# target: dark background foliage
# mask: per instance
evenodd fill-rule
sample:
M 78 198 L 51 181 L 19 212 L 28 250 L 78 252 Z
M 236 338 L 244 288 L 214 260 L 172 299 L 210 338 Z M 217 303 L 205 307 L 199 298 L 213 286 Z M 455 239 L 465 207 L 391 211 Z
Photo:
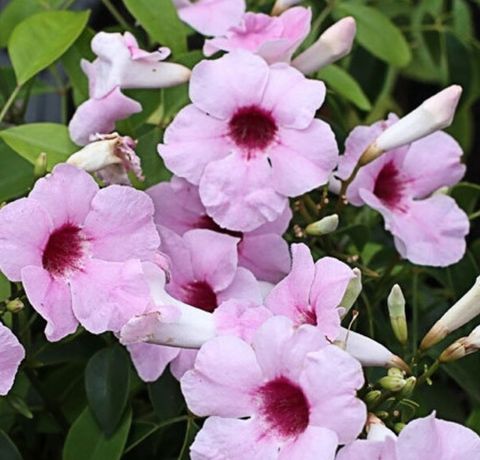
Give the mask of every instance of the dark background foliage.
M 468 252 L 460 263 L 446 269 L 417 268 L 399 259 L 378 215 L 369 209 L 344 209 L 341 228 L 334 236 L 324 239 L 306 238 L 302 230 L 309 221 L 333 211 L 334 198 L 327 204 L 320 190 L 309 197 L 319 206 L 309 207 L 310 200 L 300 199 L 291 204 L 297 212 L 288 239 L 307 241 L 315 255 L 332 254 L 360 267 L 364 275 L 364 292 L 356 307 L 360 315 L 353 327 L 372 336 L 408 360 L 413 356 L 419 339 L 442 313 L 469 288 L 480 271 L 480 238 L 478 202 L 480 195 L 480 102 L 480 43 L 477 38 L 480 24 L 479 0 L 308 0 L 314 12 L 314 27 L 306 43 L 310 43 L 332 22 L 347 14 L 355 16 L 360 28 L 352 55 L 318 73 L 329 87 L 327 102 L 319 115 L 331 123 L 341 144 L 353 126 L 381 119 L 389 112 L 406 113 L 438 90 L 453 83 L 462 84 L 464 91 L 454 124 L 449 130 L 463 146 L 468 167 L 465 181 L 451 191 L 473 220 Z M 187 459 L 189 446 L 201 422 L 187 412 L 176 381 L 167 372 L 156 383 L 144 384 L 137 377 L 126 352 L 109 333 L 96 338 L 81 331 L 57 344 L 49 344 L 43 336 L 44 324 L 28 305 L 19 314 L 3 313 L 3 321 L 12 326 L 27 350 L 27 359 L 9 396 L 0 399 L 0 460 L 39 459 L 89 460 L 120 459 Z M 0 106 L 4 105 L 17 86 L 6 48 L 13 27 L 35 13 L 52 9 L 91 10 L 87 27 L 59 59 L 24 84 L 2 121 L 0 135 L 0 203 L 27 193 L 34 180 L 32 163 L 42 150 L 59 162 L 75 150 L 59 125 L 67 123 L 77 105 L 87 97 L 86 81 L 78 65 L 81 57 L 92 59 L 89 42 L 95 30 L 132 31 L 146 49 L 159 42 L 173 48 L 173 59 L 191 66 L 200 60 L 202 39 L 172 17 L 170 0 L 101 1 L 97 0 L 0 0 Z M 474 355 L 444 367 L 433 378 L 432 385 L 424 385 L 413 394 L 411 406 L 400 407 L 402 420 L 436 410 L 441 417 L 465 423 L 480 433 L 480 356 Z M 145 110 L 116 126 L 121 132 L 139 139 L 139 149 L 147 179 L 142 188 L 170 177 L 154 150 L 167 124 L 188 99 L 186 86 L 167 90 L 132 91 Z M 386 311 L 386 298 L 393 283 L 400 283 L 407 297 L 411 344 L 405 351 L 393 339 Z M 20 287 L 0 278 L 0 306 L 19 295 L 26 302 Z M 452 338 L 447 340 L 414 365 L 414 373 L 420 375 Z M 272 0 L 250 0 L 251 9 L 269 12 Z M 28 142 L 20 142 L 15 126 L 26 124 Z M 385 374 L 384 370 L 367 371 L 371 384 Z M 31 122 L 53 122 L 54 126 L 34 131 Z M 173 25 L 174 34 L 162 34 L 166 20 Z M 474 322 L 455 335 L 459 337 L 471 331 Z M 188 49 L 178 40 L 188 36 Z M 32 56 L 42 50 L 31 48 Z M 150 16 L 142 8 L 155 12 Z

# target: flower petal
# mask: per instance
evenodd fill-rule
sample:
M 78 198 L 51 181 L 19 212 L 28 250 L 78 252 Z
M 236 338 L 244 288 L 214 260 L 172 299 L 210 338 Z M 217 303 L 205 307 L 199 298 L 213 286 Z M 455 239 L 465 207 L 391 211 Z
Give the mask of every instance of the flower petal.
M 0 395 L 5 396 L 13 385 L 16 373 L 21 362 L 25 356 L 25 350 L 13 333 L 6 327 L 0 323 L 0 351 L 1 349 L 0 358 Z

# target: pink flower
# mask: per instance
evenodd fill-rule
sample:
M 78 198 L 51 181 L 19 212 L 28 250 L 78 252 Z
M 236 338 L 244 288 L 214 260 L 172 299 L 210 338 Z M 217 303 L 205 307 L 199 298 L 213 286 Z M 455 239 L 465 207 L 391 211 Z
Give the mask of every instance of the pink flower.
M 416 264 L 436 266 L 447 266 L 460 260 L 465 251 L 465 236 L 469 230 L 468 218 L 451 197 L 441 194 L 432 194 L 439 188 L 456 184 L 464 174 L 465 168 L 460 161 L 462 150 L 455 140 L 446 133 L 439 131 L 410 144 L 387 152 L 361 169 L 355 179 L 348 188 L 347 198 L 355 206 L 368 205 L 381 213 L 385 221 L 385 228 L 394 235 L 395 245 L 399 253 L 405 258 Z M 340 161 L 338 176 L 343 179 L 349 176 L 358 160 L 367 147 L 389 126 L 395 123 L 397 118 L 391 115 L 387 121 L 378 122 L 369 127 L 361 126 L 354 129 L 346 141 L 345 153 Z
M 88 143 L 91 135 L 99 133 L 106 134 L 114 130 L 116 121 L 141 111 L 141 105 L 137 102 L 121 93 L 120 89 L 147 88 L 161 88 L 177 85 L 188 81 L 190 74 L 190 69 L 178 64 L 161 62 L 169 56 L 170 52 L 166 47 L 150 53 L 140 49 L 134 36 L 127 32 L 123 34 L 100 32 L 92 40 L 91 47 L 97 58 L 92 63 L 82 59 L 81 66 L 89 81 L 89 93 L 90 99 L 79 106 L 70 123 L 69 127 L 71 138 L 80 146 Z
M 343 309 L 339 308 L 350 280 L 355 278 L 354 272 L 345 263 L 330 257 L 323 257 L 315 263 L 307 246 L 303 244 L 293 244 L 292 249 L 292 267 L 290 272 L 280 283 L 275 286 L 265 300 L 265 304 L 274 314 L 288 316 L 296 325 L 307 324 L 316 326 L 330 341 L 336 340 L 340 332 L 341 313 Z
M 197 187 L 180 178 L 174 177 L 169 183 L 163 182 L 147 190 L 154 203 L 155 209 L 155 221 L 158 226 L 165 227 L 182 236 L 188 230 L 198 228 L 209 229 L 221 233 L 240 238 L 237 248 L 239 265 L 248 269 L 259 279 L 274 283 L 279 281 L 288 272 L 290 265 L 290 257 L 287 243 L 281 236 L 286 230 L 292 215 L 289 206 L 275 221 L 263 225 L 253 231 L 242 233 L 228 230 L 221 227 L 208 215 L 200 199 Z
M 209 416 L 191 447 L 191 460 L 243 459 L 334 460 L 337 445 L 356 439 L 366 420 L 366 409 L 362 401 L 356 398 L 356 390 L 363 385 L 363 376 L 359 363 L 337 347 L 329 345 L 318 331 L 308 324 L 296 328 L 286 317 L 276 317 L 268 320 L 258 331 L 251 345 L 236 337 L 228 336 L 213 338 L 200 349 L 193 369 L 187 372 L 181 380 L 181 387 L 189 409 L 199 416 Z
M 0 323 L 0 351 L 1 349 L 0 358 L 0 395 L 4 396 L 8 393 L 12 386 L 19 366 L 25 355 L 24 349 L 10 329 L 9 329 Z
M 181 237 L 165 228 L 161 231 L 163 243 L 162 249 L 171 260 L 171 278 L 169 283 L 165 285 L 165 293 L 160 292 L 153 297 L 158 299 L 155 303 L 159 305 L 175 305 L 180 308 L 191 306 L 208 313 L 213 313 L 223 302 L 236 300 L 250 303 L 253 307 L 261 304 L 262 300 L 259 286 L 255 278 L 249 270 L 238 266 L 237 247 L 238 239 L 230 236 L 202 229 L 188 231 Z M 173 374 L 179 378 L 192 366 L 196 355 L 196 350 L 184 350 L 177 348 L 141 343 L 129 347 L 134 362 L 141 377 L 148 381 L 157 379 L 170 361 Z M 228 329 L 234 311 L 230 314 L 220 316 L 218 328 Z M 161 315 L 156 317 L 151 316 L 139 329 L 146 329 L 149 322 L 154 329 L 155 322 L 164 320 Z M 155 342 L 155 333 L 138 341 Z M 196 336 L 200 340 L 195 348 L 204 342 L 207 335 Z M 162 289 L 162 285 L 157 280 L 155 289 Z M 207 327 L 208 331 L 216 328 Z M 192 325 L 192 333 L 196 332 Z M 133 329 L 128 333 L 131 337 Z M 200 318 L 195 322 L 200 324 Z M 208 325 L 208 319 L 203 320 Z M 238 308 L 234 306 L 225 308 Z
M 325 183 L 337 160 L 337 148 L 334 135 L 328 124 L 313 117 L 324 100 L 325 88 L 323 82 L 306 79 L 301 73 L 281 62 L 269 67 L 262 58 L 243 51 L 234 51 L 215 61 L 203 61 L 193 69 L 190 94 L 193 104 L 183 108 L 165 132 L 165 144 L 159 146 L 159 152 L 170 170 L 194 184 L 199 184 L 200 198 L 208 213 L 221 227 L 245 232 L 253 230 L 268 222 L 276 221 L 288 205 L 287 197 L 300 195 Z
M 128 176 L 129 171 L 133 172 L 139 181 L 144 179 L 141 166 L 140 159 L 134 150 L 137 144 L 135 140 L 128 136 L 121 136 L 117 133 L 98 135 L 91 136 L 91 142 L 81 149 L 70 156 L 66 162 L 75 166 L 88 172 L 95 173 L 98 178 L 108 185 L 113 184 L 130 185 L 130 180 Z
M 289 62 L 294 52 L 307 36 L 310 30 L 311 12 L 309 8 L 297 7 L 288 10 L 278 17 L 274 17 L 261 13 L 246 13 L 239 24 L 234 25 L 225 34 L 206 41 L 203 49 L 206 56 L 210 56 L 219 50 L 228 51 L 243 49 L 261 55 L 268 63 L 281 62 Z
M 336 460 L 369 460 L 373 459 L 384 460 L 452 460 L 467 459 L 476 460 L 480 459 L 480 437 L 473 431 L 461 425 L 452 422 L 436 419 L 434 412 L 430 416 L 412 421 L 402 430 L 398 438 L 385 428 L 381 430 L 374 430 L 374 437 L 369 433 L 368 440 L 358 440 L 340 450 Z
M 199 32 L 204 35 L 220 35 L 224 33 L 231 27 L 237 25 L 240 21 L 246 7 L 245 0 L 173 0 L 174 4 L 177 8 L 180 19 Z
M 0 270 L 12 281 L 21 281 L 31 304 L 47 322 L 46 335 L 49 340 L 56 341 L 75 331 L 79 322 L 90 332 L 99 333 L 109 330 L 117 331 L 132 316 L 143 312 L 150 301 L 148 286 L 144 278 L 141 261 L 153 260 L 160 241 L 153 220 L 153 205 L 148 195 L 133 188 L 114 185 L 100 190 L 90 175 L 70 165 L 63 164 L 55 167 L 51 174 L 37 181 L 29 196 L 9 204 L 0 210 Z

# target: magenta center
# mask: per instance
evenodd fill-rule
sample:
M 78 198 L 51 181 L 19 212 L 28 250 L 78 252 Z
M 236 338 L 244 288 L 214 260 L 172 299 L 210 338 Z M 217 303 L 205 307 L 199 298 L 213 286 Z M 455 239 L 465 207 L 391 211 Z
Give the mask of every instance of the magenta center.
M 272 429 L 281 435 L 287 437 L 296 436 L 302 433 L 307 427 L 309 423 L 309 417 L 310 411 L 309 404 L 302 389 L 297 385 L 284 376 L 280 376 L 262 386 L 258 391 L 261 407 L 261 413 Z
M 207 215 L 201 215 L 195 224 L 195 228 L 212 230 L 217 232 L 239 238 L 241 239 L 243 237 L 243 233 L 226 229 L 221 227 L 211 218 Z
M 81 233 L 81 229 L 73 224 L 67 223 L 57 229 L 51 234 L 43 252 L 42 260 L 43 268 L 53 275 L 61 276 L 70 271 L 78 270 L 81 265 L 81 261 L 84 254 L 84 239 Z
M 229 133 L 234 142 L 240 147 L 250 151 L 263 150 L 269 146 L 275 138 L 276 133 L 278 128 L 272 115 L 267 111 L 257 106 L 252 105 L 238 109 L 229 122 Z
M 376 179 L 373 192 L 385 205 L 391 208 L 401 208 L 401 205 L 405 184 L 401 177 L 399 172 L 392 160 L 384 165 Z
M 182 301 L 188 304 L 208 312 L 212 312 L 218 307 L 218 303 L 216 294 L 211 287 L 206 281 L 194 281 L 182 286 L 180 296 Z

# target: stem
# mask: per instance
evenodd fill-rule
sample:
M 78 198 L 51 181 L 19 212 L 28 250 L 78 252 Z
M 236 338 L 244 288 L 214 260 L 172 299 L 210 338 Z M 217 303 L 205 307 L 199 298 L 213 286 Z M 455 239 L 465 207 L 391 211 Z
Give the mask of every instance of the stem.
M 414 269 L 412 280 L 412 334 L 413 350 L 414 356 L 417 352 L 418 344 L 418 325 L 419 321 L 418 306 L 418 272 Z
M 422 374 L 417 381 L 417 387 L 423 384 L 438 370 L 440 366 L 440 361 L 439 363 L 438 358 L 429 368 L 429 369 Z
M 5 104 L 0 113 L 0 122 L 2 121 L 8 111 L 15 100 L 21 88 L 21 85 L 17 85 L 9 97 Z
M 480 210 L 478 211 L 477 211 L 473 213 L 468 216 L 469 218 L 469 220 L 473 220 L 479 217 L 480 217 Z
M 365 121 L 366 124 L 369 124 L 384 116 L 384 113 L 388 106 L 390 95 L 395 85 L 397 78 L 398 72 L 396 68 L 389 66 L 387 70 L 384 82 L 381 90 L 369 115 Z
M 124 19 L 120 13 L 112 3 L 110 0 L 101 0 L 104 5 L 117 22 L 125 29 L 131 32 L 132 30 L 130 26 L 126 20 Z

